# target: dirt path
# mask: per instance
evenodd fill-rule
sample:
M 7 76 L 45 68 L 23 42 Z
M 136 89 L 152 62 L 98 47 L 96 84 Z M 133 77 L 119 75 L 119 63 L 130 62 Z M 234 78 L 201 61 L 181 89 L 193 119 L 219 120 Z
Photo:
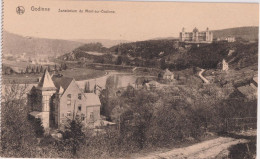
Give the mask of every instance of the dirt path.
M 159 154 L 154 153 L 150 155 L 141 157 L 138 158 L 147 159 L 184 159 L 188 158 L 197 159 L 211 159 L 215 158 L 222 152 L 228 149 L 230 146 L 235 145 L 239 143 L 244 143 L 248 141 L 244 139 L 236 139 L 228 137 L 218 137 L 218 138 L 202 142 L 197 144 L 182 148 L 174 149 L 170 151 L 162 153 L 157 153 Z

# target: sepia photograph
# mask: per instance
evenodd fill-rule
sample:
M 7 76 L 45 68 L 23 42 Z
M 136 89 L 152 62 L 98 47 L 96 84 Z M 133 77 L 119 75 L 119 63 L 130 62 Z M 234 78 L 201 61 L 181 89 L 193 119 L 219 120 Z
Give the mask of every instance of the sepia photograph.
M 1 125 L 0 158 L 61 158 L 122 159 L 257 159 L 257 124 L 259 28 L 259 3 L 210 2 L 134 1 L 35 0 L 3 0 L 2 4 L 1 101 Z

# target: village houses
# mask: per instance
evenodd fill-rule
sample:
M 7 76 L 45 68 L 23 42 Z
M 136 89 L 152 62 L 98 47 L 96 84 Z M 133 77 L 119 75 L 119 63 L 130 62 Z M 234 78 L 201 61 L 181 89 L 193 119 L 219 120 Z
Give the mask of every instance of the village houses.
M 42 120 L 42 124 L 46 131 L 51 128 L 58 129 L 62 129 L 66 123 L 68 119 L 76 116 L 81 119 L 83 124 L 86 126 L 93 127 L 101 125 L 100 110 L 101 105 L 99 97 L 94 93 L 84 93 L 78 86 L 73 78 L 65 77 L 61 75 L 53 75 L 52 77 L 46 69 L 40 81 L 36 87 L 34 86 L 28 94 L 28 105 L 31 111 L 30 115 L 31 115 Z

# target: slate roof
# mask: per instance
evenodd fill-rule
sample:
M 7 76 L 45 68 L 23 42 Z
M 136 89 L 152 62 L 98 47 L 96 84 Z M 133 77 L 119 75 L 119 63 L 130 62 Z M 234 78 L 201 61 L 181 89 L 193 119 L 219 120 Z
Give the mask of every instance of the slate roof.
M 56 88 L 49 73 L 47 69 L 45 69 L 44 73 L 39 83 L 38 84 L 37 89 L 46 90 L 56 90 Z
M 155 81 L 151 81 L 147 83 L 150 84 L 151 84 L 156 86 L 160 84 L 159 83 Z
M 52 78 L 53 81 L 56 88 L 59 89 L 61 86 L 65 92 L 66 90 L 70 84 L 72 82 L 73 78 L 61 76 L 54 75 Z
M 84 93 L 85 96 L 87 100 L 87 104 L 86 102 L 87 106 L 95 106 L 99 105 L 100 106 L 101 105 L 98 95 L 94 93 Z
M 246 86 L 242 86 L 237 88 L 239 92 L 246 96 L 246 97 L 251 98 L 256 95 L 257 92 L 256 89 L 249 85 L 244 85 Z
M 36 118 L 41 118 L 42 114 L 43 113 L 38 111 L 35 111 L 28 113 Z

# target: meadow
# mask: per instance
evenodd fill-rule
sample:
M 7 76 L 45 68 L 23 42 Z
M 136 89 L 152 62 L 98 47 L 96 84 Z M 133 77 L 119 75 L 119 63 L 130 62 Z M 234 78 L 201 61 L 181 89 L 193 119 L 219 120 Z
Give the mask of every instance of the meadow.
M 80 80 L 84 80 L 88 79 L 97 78 L 102 76 L 105 75 L 105 71 L 99 70 L 90 69 L 86 68 L 73 68 L 65 70 L 59 71 L 58 72 L 58 73 L 64 75 L 62 76 L 70 77 L 74 78 L 76 81 Z M 23 74 L 19 74 L 13 73 L 15 74 L 7 75 L 3 75 L 3 82 L 4 84 L 11 83 L 24 84 L 24 83 L 28 84 L 37 83 L 42 75 L 44 73 L 37 73 Z M 52 71 L 51 74 L 53 73 Z

